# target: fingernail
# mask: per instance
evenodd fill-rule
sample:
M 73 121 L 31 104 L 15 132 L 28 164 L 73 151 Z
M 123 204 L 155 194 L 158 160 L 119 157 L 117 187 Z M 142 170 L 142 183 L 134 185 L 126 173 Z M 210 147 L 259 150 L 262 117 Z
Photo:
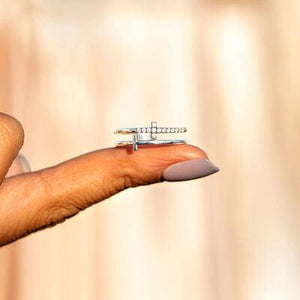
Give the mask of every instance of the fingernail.
M 209 159 L 200 159 L 194 159 L 182 162 L 176 163 L 170 166 L 164 170 L 163 174 L 163 178 L 167 181 L 182 181 L 195 179 L 204 177 L 215 173 L 221 170 L 213 164 Z
M 23 172 L 29 172 L 31 171 L 31 167 L 27 159 L 22 154 L 18 154 L 17 159 L 19 161 L 21 168 Z

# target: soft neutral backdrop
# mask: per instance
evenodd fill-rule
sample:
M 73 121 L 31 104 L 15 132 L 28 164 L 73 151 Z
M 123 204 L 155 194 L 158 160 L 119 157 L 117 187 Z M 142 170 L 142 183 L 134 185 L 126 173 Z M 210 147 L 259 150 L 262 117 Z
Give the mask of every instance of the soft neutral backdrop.
M 237 1 L 223 0 L 182 1 L 86 0 L 0 0 L 0 109 L 15 116 L 24 124 L 26 140 L 22 151 L 29 159 L 34 170 L 52 165 L 74 156 L 100 148 L 113 146 L 116 139 L 112 133 L 116 127 L 146 125 L 155 120 L 161 125 L 188 126 L 187 140 L 207 151 L 212 161 L 222 169 L 218 174 L 196 181 L 177 183 L 165 183 L 126 191 L 87 210 L 58 226 L 32 235 L 0 250 L 0 300 L 96 299 L 119 300 L 161 299 L 218 300 L 295 300 L 300 298 L 300 191 L 299 182 L 300 160 L 299 152 L 300 104 L 300 2 L 296 0 Z

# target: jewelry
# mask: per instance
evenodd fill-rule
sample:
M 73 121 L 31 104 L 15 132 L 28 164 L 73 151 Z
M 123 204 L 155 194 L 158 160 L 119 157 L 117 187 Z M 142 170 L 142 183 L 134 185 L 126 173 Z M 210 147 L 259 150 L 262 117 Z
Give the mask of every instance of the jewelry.
M 153 144 L 157 145 L 160 144 L 183 144 L 187 142 L 183 139 L 173 140 L 157 140 L 157 134 L 185 133 L 188 130 L 184 127 L 158 127 L 156 122 L 151 122 L 151 126 L 149 127 L 122 128 L 116 129 L 114 133 L 117 134 L 133 134 L 133 141 L 118 141 L 116 146 L 120 146 L 133 145 L 133 150 L 136 151 L 138 150 L 138 145 Z

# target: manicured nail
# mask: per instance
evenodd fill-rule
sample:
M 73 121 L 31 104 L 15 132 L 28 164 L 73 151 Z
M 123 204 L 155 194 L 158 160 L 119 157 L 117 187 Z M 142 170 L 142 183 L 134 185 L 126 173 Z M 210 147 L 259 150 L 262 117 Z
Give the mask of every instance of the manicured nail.
M 24 172 L 29 172 L 31 171 L 31 167 L 30 164 L 26 158 L 26 156 L 25 158 L 22 154 L 18 154 L 17 159 L 19 161 L 21 168 L 23 171 Z
M 27 159 L 21 154 L 19 154 L 13 162 L 6 175 L 6 177 L 7 177 L 13 176 L 32 171 L 29 163 Z
M 215 173 L 221 170 L 213 164 L 209 159 L 195 159 L 189 160 L 182 162 L 176 163 L 170 166 L 164 170 L 163 174 L 163 178 L 167 181 L 179 181 L 190 180 L 204 177 Z

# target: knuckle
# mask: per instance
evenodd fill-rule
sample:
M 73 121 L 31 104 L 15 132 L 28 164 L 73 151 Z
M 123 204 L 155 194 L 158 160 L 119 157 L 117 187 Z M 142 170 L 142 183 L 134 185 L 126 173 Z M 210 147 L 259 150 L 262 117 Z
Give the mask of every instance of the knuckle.
M 123 176 L 123 189 L 127 189 L 134 186 L 134 181 L 132 180 L 132 176 L 131 176 L 127 174 Z
M 139 176 L 138 173 L 135 168 L 127 168 L 123 173 L 121 179 L 122 177 L 121 184 L 121 190 L 124 190 L 130 188 L 136 187 L 142 184 L 143 183 L 142 176 Z
M 40 171 L 36 174 L 38 174 L 38 178 L 42 188 L 43 192 L 47 197 L 51 196 L 51 189 L 50 184 L 46 175 L 45 172 L 46 169 Z
M 54 199 L 56 198 L 52 191 L 52 187 L 48 177 L 44 170 L 41 170 L 38 174 L 38 178 L 43 192 L 49 200 L 47 204 L 47 209 L 43 208 L 43 210 L 40 215 L 44 215 L 43 221 L 43 226 L 50 227 L 62 222 L 74 215 L 78 213 L 80 210 L 73 202 L 66 199 Z M 49 172 L 49 169 L 46 171 Z
M 136 186 L 135 179 L 135 170 L 134 166 L 126 164 L 124 164 L 122 168 L 122 172 L 120 173 L 121 183 L 121 189 L 123 190 Z
M 103 187 L 104 194 L 105 194 L 103 198 L 107 198 L 111 196 L 116 193 L 120 192 L 129 188 L 136 186 L 133 174 L 132 175 L 132 170 L 128 169 L 123 169 L 122 172 L 113 175 L 112 177 L 113 179 L 110 178 L 109 182 L 105 180 L 104 189 Z

